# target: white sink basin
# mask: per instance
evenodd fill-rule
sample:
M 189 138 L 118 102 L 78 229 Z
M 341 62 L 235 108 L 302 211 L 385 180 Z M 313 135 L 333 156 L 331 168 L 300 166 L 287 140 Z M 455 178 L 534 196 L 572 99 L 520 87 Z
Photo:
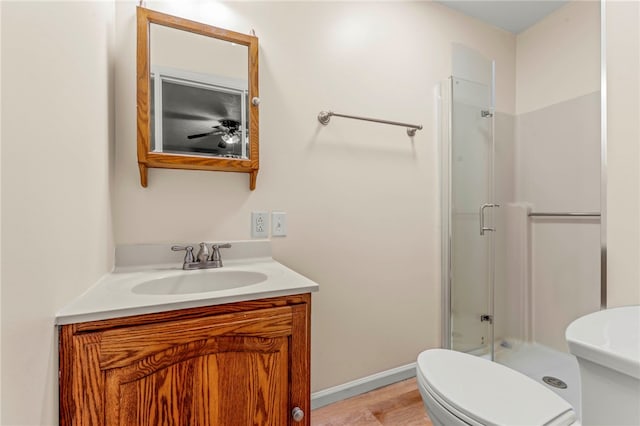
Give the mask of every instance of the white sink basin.
M 149 280 L 137 285 L 132 288 L 133 293 L 145 295 L 168 295 L 202 293 L 224 290 L 247 286 L 260 283 L 267 279 L 267 275 L 258 272 L 231 270 L 205 270 L 201 271 L 186 271 L 180 275 L 171 276 Z

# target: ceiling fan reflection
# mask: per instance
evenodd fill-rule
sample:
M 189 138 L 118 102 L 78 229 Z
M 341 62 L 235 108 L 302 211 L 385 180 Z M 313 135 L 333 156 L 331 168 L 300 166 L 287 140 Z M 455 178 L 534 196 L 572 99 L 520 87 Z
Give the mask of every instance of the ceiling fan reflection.
M 202 138 L 211 135 L 220 135 L 221 139 L 217 147 L 226 148 L 228 144 L 234 144 L 240 141 L 238 133 L 240 123 L 238 121 L 229 119 L 224 119 L 219 121 L 219 125 L 213 127 L 214 130 L 204 133 L 188 135 L 187 138 L 192 139 Z

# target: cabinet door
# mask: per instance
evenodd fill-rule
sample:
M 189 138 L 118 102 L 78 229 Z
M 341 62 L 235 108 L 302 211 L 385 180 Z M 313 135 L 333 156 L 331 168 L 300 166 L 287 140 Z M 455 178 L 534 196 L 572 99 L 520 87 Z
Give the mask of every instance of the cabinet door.
M 286 337 L 268 338 L 241 337 L 237 338 L 222 337 L 185 345 L 180 345 L 154 354 L 126 367 L 109 369 L 106 376 L 106 423 L 110 425 L 269 425 L 283 425 L 288 403 L 287 369 L 288 354 Z
M 291 349 L 296 339 L 292 339 L 295 317 L 290 306 L 208 317 L 120 328 L 76 336 L 81 340 L 75 348 L 93 359 L 88 362 L 79 362 L 77 367 L 83 371 L 74 382 L 75 396 L 83 395 L 82 400 L 90 409 L 86 412 L 80 406 L 76 414 L 77 424 L 99 424 L 101 417 L 106 425 L 218 425 L 225 426 L 242 425 L 283 425 L 288 423 L 292 394 L 290 389 L 291 369 Z

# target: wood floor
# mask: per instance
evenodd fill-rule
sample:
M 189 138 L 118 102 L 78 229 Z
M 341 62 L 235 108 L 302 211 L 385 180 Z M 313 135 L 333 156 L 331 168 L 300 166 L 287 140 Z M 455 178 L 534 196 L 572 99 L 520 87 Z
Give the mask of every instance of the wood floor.
M 407 380 L 332 404 L 312 411 L 311 416 L 311 426 L 317 426 L 377 426 L 384 425 L 407 426 L 433 426 L 427 415 L 414 378 Z

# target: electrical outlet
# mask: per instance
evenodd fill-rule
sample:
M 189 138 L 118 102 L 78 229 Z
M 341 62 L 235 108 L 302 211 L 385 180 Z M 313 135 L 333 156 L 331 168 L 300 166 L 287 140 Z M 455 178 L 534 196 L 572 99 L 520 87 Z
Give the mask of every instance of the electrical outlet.
M 269 221 L 268 220 L 268 212 L 251 212 L 251 234 L 252 238 L 268 238 Z
M 271 219 L 271 234 L 273 237 L 280 236 L 286 236 L 287 232 L 286 213 L 282 212 L 273 211 Z

